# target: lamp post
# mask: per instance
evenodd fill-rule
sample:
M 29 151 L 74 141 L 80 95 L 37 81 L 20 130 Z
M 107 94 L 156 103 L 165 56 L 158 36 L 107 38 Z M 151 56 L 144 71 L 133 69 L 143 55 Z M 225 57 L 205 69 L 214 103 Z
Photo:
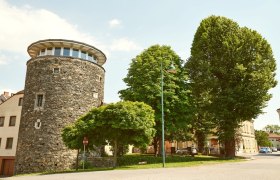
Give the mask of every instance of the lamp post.
M 165 147 L 164 132 L 164 111 L 163 96 L 163 73 L 162 60 L 161 63 L 161 105 L 162 117 L 161 122 L 162 120 L 162 167 L 165 167 Z
M 165 165 L 165 140 L 164 125 L 165 127 L 164 122 L 164 107 L 163 90 L 163 83 L 164 85 L 163 77 L 164 79 L 163 70 L 163 64 L 161 59 L 161 110 L 162 114 L 161 118 L 162 124 L 162 166 L 164 169 Z M 171 73 L 176 73 L 176 70 L 172 62 L 170 69 L 167 71 Z
M 280 108 L 278 108 L 277 111 L 279 115 L 279 121 L 280 119 Z

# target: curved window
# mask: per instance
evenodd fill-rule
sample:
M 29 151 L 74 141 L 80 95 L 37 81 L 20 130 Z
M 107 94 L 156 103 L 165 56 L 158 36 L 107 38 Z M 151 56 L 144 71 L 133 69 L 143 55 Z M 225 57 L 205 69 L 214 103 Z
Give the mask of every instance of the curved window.
M 92 54 L 88 54 L 88 59 L 89 61 L 93 61 L 93 58 Z
M 38 56 L 52 55 L 57 56 L 71 56 L 76 58 L 80 58 L 86 60 L 97 63 L 97 58 L 91 53 L 87 53 L 89 52 L 78 50 L 80 49 L 69 48 L 63 47 L 65 48 L 59 47 L 54 47 L 52 48 L 48 47 L 50 48 L 41 49 L 38 54 Z
M 70 56 L 70 48 L 64 48 L 63 52 L 63 56 Z
M 73 49 L 72 54 L 73 57 L 79 57 L 79 50 L 77 49 Z
M 59 47 L 55 47 L 54 54 L 56 56 L 60 56 L 61 54 L 61 48 Z
M 52 50 L 52 48 L 47 48 L 47 55 L 53 55 Z
M 81 57 L 82 59 L 86 59 L 86 52 L 85 51 L 81 51 Z

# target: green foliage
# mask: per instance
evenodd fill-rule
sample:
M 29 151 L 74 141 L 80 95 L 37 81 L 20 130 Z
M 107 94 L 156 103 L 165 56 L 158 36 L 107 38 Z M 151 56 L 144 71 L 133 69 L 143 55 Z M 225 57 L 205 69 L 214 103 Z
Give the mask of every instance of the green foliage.
M 255 31 L 245 28 L 239 27 L 237 23 L 224 17 L 214 16 L 210 16 L 202 21 L 196 32 L 191 49 L 191 56 L 185 65 L 187 74 L 189 75 L 191 89 L 193 93 L 197 113 L 206 112 L 209 119 L 216 124 L 217 132 L 221 141 L 225 143 L 225 147 L 226 155 L 234 155 L 235 147 L 234 140 L 235 132 L 241 122 L 257 117 L 265 106 L 267 101 L 271 98 L 271 94 L 268 93 L 269 89 L 276 85 L 275 74 L 276 67 L 271 48 L 267 41 L 259 34 Z
M 156 128 L 157 132 L 156 138 L 161 136 L 161 64 L 162 62 L 164 88 L 163 86 L 165 125 L 165 137 L 171 140 L 176 138 L 184 140 L 188 139 L 188 132 L 189 118 L 191 110 L 189 104 L 188 97 L 189 93 L 186 82 L 186 77 L 183 72 L 182 61 L 178 55 L 168 46 L 163 46 L 155 45 L 150 47 L 134 58 L 131 63 L 126 78 L 123 79 L 128 88 L 120 91 L 119 92 L 121 99 L 133 101 L 140 101 L 150 105 L 155 111 Z M 168 72 L 172 65 L 176 68 L 176 73 Z
M 81 148 L 82 140 L 84 136 L 88 137 L 89 145 L 88 147 L 93 147 L 93 144 L 98 146 L 99 145 L 107 144 L 109 142 L 110 145 L 114 146 L 114 149 L 118 149 L 118 145 L 124 146 L 129 144 L 137 146 L 144 146 L 150 143 L 152 138 L 155 133 L 155 129 L 152 127 L 155 125 L 154 118 L 154 110 L 150 106 L 146 104 L 141 102 L 136 102 L 124 101 L 122 102 L 114 103 L 92 109 L 86 114 L 80 118 L 73 124 L 63 129 L 63 133 L 62 134 L 63 140 L 68 147 L 73 149 L 77 148 Z M 114 152 L 115 156 L 116 158 L 116 152 Z
M 136 165 L 140 163 L 138 162 L 145 162 L 148 164 L 155 164 L 162 163 L 162 157 L 159 157 L 144 155 L 137 156 L 133 155 L 125 155 L 127 156 L 119 157 L 118 158 L 118 165 L 121 166 Z M 198 156 L 194 157 L 188 156 L 167 156 L 166 159 L 166 163 L 184 162 L 203 161 L 216 161 L 224 159 L 224 158 L 213 157 L 207 156 L 208 157 L 202 156 Z
M 275 133 L 280 135 L 280 126 L 278 125 L 268 125 L 264 127 L 264 130 L 269 133 Z
M 269 147 L 272 145 L 270 141 L 269 142 L 268 134 L 267 132 L 260 130 L 256 130 L 255 133 L 255 137 L 257 141 L 258 146 L 262 146 Z

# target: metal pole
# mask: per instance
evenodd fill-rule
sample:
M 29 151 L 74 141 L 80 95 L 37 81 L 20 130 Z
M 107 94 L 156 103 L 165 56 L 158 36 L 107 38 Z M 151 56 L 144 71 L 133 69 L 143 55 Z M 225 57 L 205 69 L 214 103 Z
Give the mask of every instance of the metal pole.
M 165 147 L 164 132 L 164 106 L 163 101 L 164 103 L 163 98 L 163 73 L 162 60 L 161 63 L 161 103 L 162 119 L 162 167 L 165 167 Z

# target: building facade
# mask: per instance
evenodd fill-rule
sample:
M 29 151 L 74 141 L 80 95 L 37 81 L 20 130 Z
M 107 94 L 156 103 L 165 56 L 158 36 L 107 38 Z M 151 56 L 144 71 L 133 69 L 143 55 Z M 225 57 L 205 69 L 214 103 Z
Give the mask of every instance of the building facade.
M 258 152 L 257 142 L 255 138 L 255 131 L 252 119 L 251 121 L 245 121 L 240 124 L 240 127 L 238 131 L 237 130 L 236 143 L 236 154 L 249 153 L 254 153 Z M 211 154 L 218 154 L 222 153 L 221 150 L 223 146 L 219 141 L 217 136 L 210 136 L 212 135 L 208 136 L 208 141 L 207 143 Z
M 268 136 L 270 143 L 271 141 L 272 147 L 276 147 L 279 151 L 280 149 L 280 135 L 273 133 L 269 133 Z
M 18 133 L 20 121 L 21 112 L 22 108 L 23 96 L 23 91 L 20 91 L 7 99 L 1 104 L 0 105 L 0 176 L 9 176 L 13 175 L 14 171 L 14 164 L 17 144 L 18 138 Z
M 48 39 L 35 42 L 30 45 L 27 50 L 31 58 L 27 63 L 27 67 L 22 111 L 17 150 L 16 155 L 16 162 L 15 169 L 17 174 L 35 172 L 65 170 L 71 168 L 75 164 L 76 152 L 65 147 L 61 137 L 62 129 L 67 125 L 74 122 L 78 117 L 87 112 L 93 107 L 97 107 L 102 105 L 104 97 L 104 83 L 105 71 L 102 66 L 106 61 L 106 57 L 104 53 L 98 49 L 90 45 L 76 41 L 59 39 Z

